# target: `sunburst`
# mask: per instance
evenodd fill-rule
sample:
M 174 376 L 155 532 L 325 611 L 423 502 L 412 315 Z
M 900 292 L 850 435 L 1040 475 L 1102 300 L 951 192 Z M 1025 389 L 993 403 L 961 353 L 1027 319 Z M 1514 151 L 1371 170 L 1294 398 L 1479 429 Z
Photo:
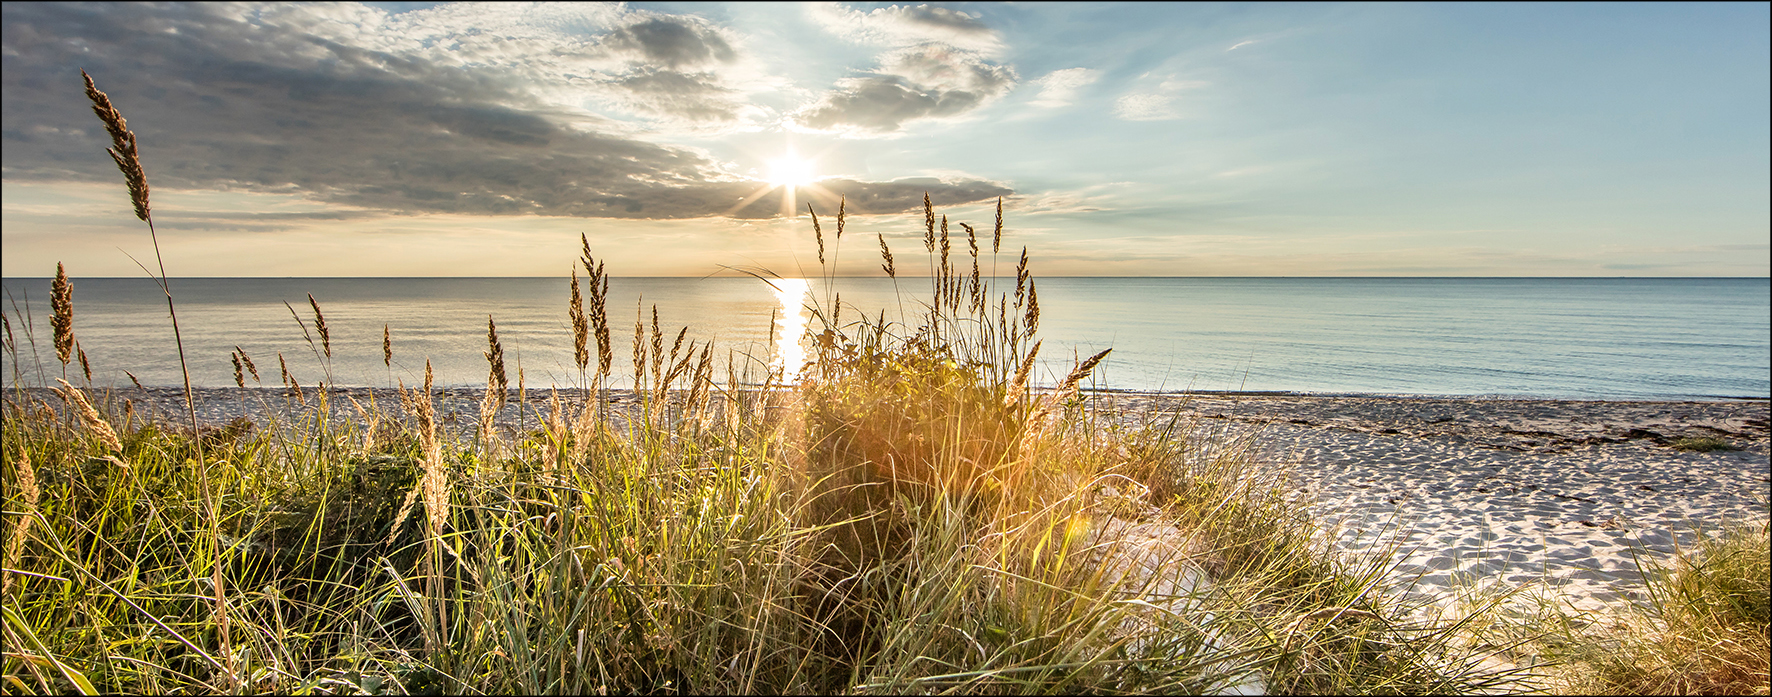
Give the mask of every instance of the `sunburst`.
M 798 157 L 791 149 L 786 155 L 769 161 L 768 182 L 778 187 L 802 187 L 816 180 L 814 161 Z
M 788 147 L 780 156 L 765 161 L 767 171 L 759 181 L 760 186 L 749 194 L 739 199 L 733 207 L 726 211 L 726 215 L 732 215 L 759 199 L 778 190 L 782 192 L 779 216 L 790 217 L 803 213 L 800 201 L 802 197 L 814 200 L 822 207 L 826 205 L 836 206 L 839 196 L 819 184 L 820 179 L 817 169 L 817 158 L 801 157 L 792 147 Z

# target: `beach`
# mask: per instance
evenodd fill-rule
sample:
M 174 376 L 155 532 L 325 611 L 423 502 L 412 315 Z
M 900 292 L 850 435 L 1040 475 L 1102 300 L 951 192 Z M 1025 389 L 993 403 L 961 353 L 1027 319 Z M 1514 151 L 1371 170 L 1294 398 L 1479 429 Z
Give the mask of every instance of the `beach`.
M 1447 608 L 1462 587 L 1493 590 L 1553 591 L 1581 610 L 1599 610 L 1616 603 L 1643 600 L 1637 555 L 1665 564 L 1701 530 L 1713 532 L 1730 522 L 1765 521 L 1772 480 L 1768 474 L 1768 402 L 1764 400 L 1674 401 L 1583 401 L 1352 396 L 1131 394 L 1112 397 L 1125 421 L 1175 418 L 1197 434 L 1249 438 L 1259 463 L 1288 479 L 1289 493 L 1314 514 L 1349 557 L 1393 547 L 1400 553 L 1384 576 L 1392 590 L 1422 601 L 1424 613 Z M 1693 452 L 1672 448 L 1681 438 L 1716 437 L 1741 450 Z
M 1392 548 L 1399 552 L 1383 575 L 1390 590 L 1422 602 L 1422 612 L 1445 609 L 1462 588 L 1549 590 L 1585 611 L 1642 599 L 1637 555 L 1665 564 L 1701 530 L 1715 531 L 1728 522 L 1766 521 L 1770 476 L 1767 400 L 1665 401 L 1592 401 L 1340 395 L 1202 393 L 1098 393 L 1095 407 L 1125 425 L 1170 421 L 1198 442 L 1251 449 L 1258 467 L 1286 481 L 1288 495 L 1310 510 L 1351 561 Z M 310 387 L 300 402 L 279 389 L 197 389 L 197 417 L 208 428 L 245 415 L 261 426 L 271 414 L 285 421 L 315 413 L 318 393 Z M 176 388 L 125 388 L 109 393 L 117 409 L 128 399 L 137 415 L 154 414 L 175 424 L 184 421 L 183 391 Z M 437 391 L 439 425 L 460 437 L 472 437 L 483 390 L 453 388 Z M 329 403 L 335 419 L 358 419 L 354 404 L 399 407 L 393 390 L 335 389 Z M 523 411 L 507 405 L 498 421 L 507 429 L 538 427 L 552 392 L 529 390 Z M 1673 448 L 1681 438 L 1715 437 L 1740 450 L 1693 452 Z M 633 393 L 616 389 L 606 398 L 618 411 L 636 404 Z M 583 392 L 562 390 L 562 403 L 580 405 Z

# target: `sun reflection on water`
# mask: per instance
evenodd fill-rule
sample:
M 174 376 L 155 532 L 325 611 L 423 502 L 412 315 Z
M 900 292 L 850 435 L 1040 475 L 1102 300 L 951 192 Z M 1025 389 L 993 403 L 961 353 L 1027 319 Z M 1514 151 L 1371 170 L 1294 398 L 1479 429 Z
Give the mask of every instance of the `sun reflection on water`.
M 803 301 L 809 289 L 808 281 L 801 279 L 775 279 L 772 284 L 780 306 L 780 315 L 783 319 L 777 326 L 777 333 L 773 340 L 776 358 L 771 367 L 780 370 L 783 384 L 792 384 L 798 381 L 799 373 L 806 360 L 806 351 L 801 341 L 810 317 Z

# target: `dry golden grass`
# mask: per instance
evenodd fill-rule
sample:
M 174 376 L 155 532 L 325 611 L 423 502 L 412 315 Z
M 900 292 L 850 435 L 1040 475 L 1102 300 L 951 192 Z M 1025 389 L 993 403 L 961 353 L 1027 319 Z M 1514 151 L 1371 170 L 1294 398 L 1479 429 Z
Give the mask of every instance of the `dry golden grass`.
M 1645 583 L 1652 600 L 1648 608 L 1633 608 L 1620 616 L 1583 629 L 1563 617 L 1545 624 L 1561 629 L 1549 636 L 1552 653 L 1567 662 L 1562 676 L 1570 693 L 1712 695 L 1745 694 L 1767 695 L 1772 689 L 1772 615 L 1768 609 L 1772 586 L 1767 525 L 1738 526 L 1703 539 L 1695 550 L 1683 550 L 1666 569 L 1651 563 Z
M 149 203 L 149 189 L 137 147 L 135 134 L 128 129 L 126 120 L 113 105 L 108 95 L 97 89 L 91 77 L 82 70 L 86 93 L 93 104 L 92 109 L 112 137 L 113 146 L 106 151 L 113 159 L 125 177 L 125 182 L 137 217 L 144 222 L 151 222 Z
M 65 367 L 71 360 L 75 341 L 72 326 L 72 310 L 71 287 L 62 263 L 58 262 L 56 275 L 52 285 L 51 295 L 53 342 L 58 361 Z
M 70 406 L 74 413 L 87 428 L 98 440 L 107 452 L 113 454 L 122 453 L 122 444 L 112 427 L 92 405 L 82 390 L 71 385 L 64 380 L 58 379 L 62 387 L 58 389 L 52 388 Z
M 21 507 L 16 516 L 8 516 L 9 523 L 5 541 L 3 579 L 0 579 L 0 599 L 9 598 L 15 569 L 20 569 L 20 555 L 31 526 L 38 513 L 37 507 L 41 494 L 29 453 L 21 451 L 16 462 L 16 479 L 10 487 L 20 499 Z

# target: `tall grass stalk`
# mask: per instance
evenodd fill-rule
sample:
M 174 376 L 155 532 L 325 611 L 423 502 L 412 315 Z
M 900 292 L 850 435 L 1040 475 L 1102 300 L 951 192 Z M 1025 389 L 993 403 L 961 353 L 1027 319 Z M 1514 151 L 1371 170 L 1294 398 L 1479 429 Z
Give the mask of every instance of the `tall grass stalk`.
M 149 203 L 149 188 L 137 146 L 136 135 L 128 128 L 126 120 L 113 104 L 107 94 L 97 89 L 91 77 L 82 69 L 86 95 L 93 104 L 92 109 L 111 137 L 114 146 L 106 150 L 123 175 L 136 217 L 147 224 L 155 253 L 158 275 L 154 277 L 166 298 L 180 364 L 184 387 L 187 415 L 194 439 L 198 436 L 199 427 L 195 412 L 193 389 L 175 306 L 158 241 Z M 211 578 L 213 588 L 214 610 L 227 655 L 232 656 L 224 580 L 218 568 Z M 216 504 L 205 485 L 205 511 L 210 521 L 211 543 L 220 546 Z M 209 464 L 198 438 L 196 456 L 200 475 L 207 483 Z M 230 668 L 229 685 L 235 683 Z

